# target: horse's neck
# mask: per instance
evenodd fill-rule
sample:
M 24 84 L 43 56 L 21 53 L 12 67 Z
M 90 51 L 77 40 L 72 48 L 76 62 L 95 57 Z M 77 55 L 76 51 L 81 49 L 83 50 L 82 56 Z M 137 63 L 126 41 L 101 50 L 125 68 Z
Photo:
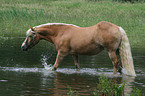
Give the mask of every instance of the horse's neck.
M 41 38 L 46 40 L 52 43 L 56 42 L 55 41 L 55 37 L 56 39 L 57 35 L 61 33 L 63 31 L 59 31 L 63 29 L 63 26 L 48 26 L 46 27 L 38 28 L 42 31 L 40 31 Z

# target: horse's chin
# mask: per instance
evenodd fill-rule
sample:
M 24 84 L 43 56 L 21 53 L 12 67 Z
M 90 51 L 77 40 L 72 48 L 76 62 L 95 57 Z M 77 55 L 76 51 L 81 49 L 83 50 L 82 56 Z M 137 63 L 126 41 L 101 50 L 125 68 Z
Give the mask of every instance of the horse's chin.
M 28 51 L 28 48 L 22 48 L 23 51 Z

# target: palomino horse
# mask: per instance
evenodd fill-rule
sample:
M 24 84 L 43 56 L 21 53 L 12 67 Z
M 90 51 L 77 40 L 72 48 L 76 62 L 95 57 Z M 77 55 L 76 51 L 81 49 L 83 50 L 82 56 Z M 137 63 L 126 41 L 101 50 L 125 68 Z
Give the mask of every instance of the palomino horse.
M 44 39 L 54 44 L 55 47 L 58 52 L 56 60 L 54 65 L 53 66 L 52 70 L 56 70 L 58 66 L 63 59 L 63 58 L 69 54 L 71 54 L 73 57 L 75 64 L 76 67 L 79 71 L 78 55 L 95 55 L 102 51 L 103 49 L 107 50 L 110 58 L 113 64 L 113 73 L 115 74 L 118 72 L 117 71 L 119 60 L 118 61 L 116 54 L 118 50 L 121 58 L 122 67 L 127 70 L 124 73 L 128 75 L 136 76 L 134 69 L 133 61 L 131 52 L 130 47 L 129 41 L 125 32 L 122 28 L 109 22 L 103 21 L 95 25 L 90 27 L 79 27 L 75 25 L 71 24 L 57 23 L 53 23 L 43 24 L 38 26 L 32 27 L 28 26 L 31 28 L 27 31 L 27 36 L 21 47 L 24 51 L 25 51 L 37 44 L 41 39 Z

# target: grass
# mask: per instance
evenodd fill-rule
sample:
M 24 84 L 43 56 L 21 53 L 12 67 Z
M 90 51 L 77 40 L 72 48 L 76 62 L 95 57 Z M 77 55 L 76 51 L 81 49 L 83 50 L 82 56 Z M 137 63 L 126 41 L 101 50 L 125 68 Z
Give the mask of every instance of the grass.
M 128 2 L 133 3 L 140 2 L 144 3 L 145 1 L 143 0 L 114 0 L 112 1 L 123 2 Z
M 111 0 L 81 0 L 42 0 L 44 1 L 36 0 L 1 0 L 0 13 L 0 26 L 2 26 L 0 30 L 0 36 L 7 37 L 25 37 L 25 33 L 28 29 L 28 26 L 34 26 L 50 22 L 50 23 L 54 22 L 69 23 L 77 25 L 82 27 L 95 25 L 96 24 L 101 21 L 108 21 L 113 23 L 119 26 L 121 26 L 125 29 L 130 40 L 131 46 L 136 47 L 144 47 L 145 35 L 144 30 L 145 32 L 145 20 L 144 18 L 145 14 L 144 9 L 145 11 L 145 3 L 124 3 L 114 2 Z

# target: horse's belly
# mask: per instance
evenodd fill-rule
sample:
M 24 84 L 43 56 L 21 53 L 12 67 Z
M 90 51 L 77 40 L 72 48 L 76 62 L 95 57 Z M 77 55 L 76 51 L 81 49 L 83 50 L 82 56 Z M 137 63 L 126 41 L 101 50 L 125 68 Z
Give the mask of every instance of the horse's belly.
M 78 48 L 75 49 L 75 48 L 72 50 L 71 51 L 72 54 L 87 55 L 95 55 L 102 51 L 103 49 L 103 47 L 98 45 L 89 45 L 91 46 L 86 46 Z

